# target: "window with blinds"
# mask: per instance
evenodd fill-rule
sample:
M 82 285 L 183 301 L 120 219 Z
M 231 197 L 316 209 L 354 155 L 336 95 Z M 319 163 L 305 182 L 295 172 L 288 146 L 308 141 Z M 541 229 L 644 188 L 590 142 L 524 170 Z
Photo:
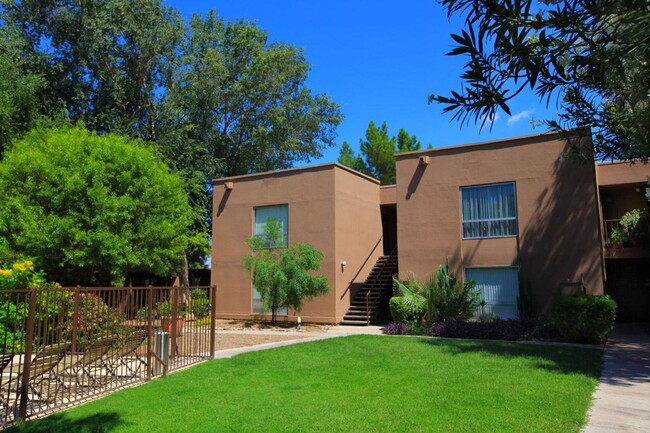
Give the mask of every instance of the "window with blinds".
M 483 238 L 506 237 L 517 235 L 517 215 L 515 186 L 513 182 L 506 183 L 466 187 L 461 187 L 462 233 L 464 239 Z
M 465 269 L 465 276 L 466 280 L 473 280 L 477 285 L 481 298 L 486 304 L 482 311 L 476 312 L 479 314 L 493 315 L 505 319 L 518 317 L 517 298 L 519 294 L 519 287 L 518 268 L 514 267 L 474 267 Z

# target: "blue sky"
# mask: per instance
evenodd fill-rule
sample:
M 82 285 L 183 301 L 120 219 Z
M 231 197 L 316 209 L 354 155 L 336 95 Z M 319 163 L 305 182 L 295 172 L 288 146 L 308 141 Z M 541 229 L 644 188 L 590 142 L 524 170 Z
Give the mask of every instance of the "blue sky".
M 424 146 L 440 147 L 545 132 L 545 126 L 531 127 L 531 119 L 545 119 L 553 114 L 530 93 L 523 94 L 511 104 L 512 117 L 501 112 L 490 132 L 489 126 L 480 131 L 478 125 L 463 126 L 451 120 L 451 114 L 442 114 L 442 106 L 427 103 L 428 94 L 445 94 L 460 88 L 463 59 L 446 56 L 453 42 L 449 34 L 462 28 L 460 19 L 447 20 L 446 12 L 433 0 L 386 1 L 382 0 L 308 0 L 231 0 L 197 1 L 167 0 L 167 4 L 176 8 L 187 20 L 194 13 L 204 13 L 213 8 L 221 17 L 231 20 L 242 18 L 256 21 L 259 26 L 268 32 L 271 41 L 282 41 L 303 48 L 311 69 L 307 85 L 316 93 L 326 93 L 341 106 L 345 119 L 338 129 L 338 145 L 347 140 L 356 151 L 370 120 L 388 123 L 390 133 L 396 135 L 400 127 L 417 136 Z M 309 164 L 336 161 L 339 147 L 326 150 L 322 159 L 312 160 Z

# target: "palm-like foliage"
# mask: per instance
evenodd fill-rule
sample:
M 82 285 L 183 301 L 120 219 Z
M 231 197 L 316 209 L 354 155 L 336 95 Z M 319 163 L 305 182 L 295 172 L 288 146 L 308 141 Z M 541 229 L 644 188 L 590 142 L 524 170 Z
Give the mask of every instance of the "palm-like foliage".
M 411 272 L 408 282 L 401 282 L 394 276 L 394 286 L 407 305 L 415 308 L 423 303 L 425 307 L 424 323 L 429 326 L 447 318 L 469 319 L 478 307 L 479 298 L 475 283 L 471 281 L 463 281 L 456 278 L 449 270 L 449 265 L 446 263 L 439 266 L 435 273 L 425 280 L 419 282 Z

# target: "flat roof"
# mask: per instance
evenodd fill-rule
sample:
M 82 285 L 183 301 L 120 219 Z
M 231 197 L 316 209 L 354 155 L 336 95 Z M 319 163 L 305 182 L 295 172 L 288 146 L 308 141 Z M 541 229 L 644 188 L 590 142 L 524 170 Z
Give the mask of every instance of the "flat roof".
M 471 148 L 497 144 L 504 144 L 508 143 L 512 145 L 519 145 L 521 141 L 529 140 L 535 138 L 546 137 L 556 135 L 561 135 L 561 133 L 552 131 L 536 134 L 532 134 L 508 138 L 498 139 L 472 143 L 440 147 L 424 149 L 413 151 L 397 153 L 395 155 L 396 159 L 398 158 L 431 153 L 450 150 Z
M 218 183 L 237 180 L 248 179 L 259 177 L 264 177 L 282 174 L 298 174 L 301 172 L 322 169 L 331 169 L 338 168 L 360 177 L 371 182 L 378 184 L 381 182 L 380 181 L 337 162 L 333 162 L 331 163 L 327 163 L 291 168 L 255 173 L 234 176 L 218 178 L 212 180 L 213 185 Z
M 603 162 L 597 164 L 598 182 L 599 186 L 611 186 L 633 184 L 647 184 L 650 173 L 650 164 L 644 164 L 640 161 L 615 161 L 611 162 Z

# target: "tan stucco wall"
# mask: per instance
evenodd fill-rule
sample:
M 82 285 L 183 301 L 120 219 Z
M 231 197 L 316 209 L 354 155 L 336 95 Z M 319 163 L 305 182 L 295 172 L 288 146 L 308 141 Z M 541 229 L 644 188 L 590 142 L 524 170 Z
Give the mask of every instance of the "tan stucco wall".
M 382 186 L 380 190 L 380 205 L 396 205 L 396 189 L 397 191 L 396 185 L 389 185 L 387 186 Z
M 634 209 L 641 209 L 647 207 L 646 189 L 650 172 L 650 164 L 642 164 L 640 161 L 633 164 L 626 162 L 615 162 L 611 163 L 602 163 L 597 165 L 597 173 L 600 190 L 604 219 L 619 219 L 626 213 Z
M 342 320 L 350 304 L 350 296 L 355 294 L 359 287 L 363 283 L 382 252 L 382 230 L 380 208 L 380 193 L 379 184 L 360 177 L 346 170 L 338 169 L 334 172 L 336 176 L 336 231 L 335 235 L 336 243 L 336 254 L 338 267 L 337 284 L 337 321 Z M 342 261 L 347 262 L 344 268 L 340 266 Z
M 400 278 L 406 278 L 411 271 L 419 278 L 425 278 L 449 257 L 451 270 L 463 277 L 464 268 L 472 266 L 519 266 L 522 279 L 531 290 L 541 312 L 547 312 L 562 281 L 584 281 L 590 293 L 604 293 L 604 278 L 598 200 L 594 164 L 581 163 L 560 157 L 567 147 L 556 135 L 541 135 L 503 141 L 397 155 L 397 211 Z M 518 226 L 518 236 L 509 238 L 462 240 L 460 201 L 460 187 L 511 181 L 516 183 Z M 419 156 L 429 155 L 429 165 L 419 164 Z
M 253 234 L 254 207 L 281 204 L 288 204 L 289 220 L 288 242 L 308 242 L 325 254 L 320 274 L 328 277 L 331 289 L 329 293 L 305 303 L 300 313 L 290 310 L 287 319 L 292 320 L 298 315 L 308 322 L 336 323 L 341 320 L 349 303 L 347 288 L 353 276 L 360 270 L 355 281 L 366 277 L 374 261 L 362 269 L 361 265 L 381 236 L 381 225 L 379 209 L 379 183 L 334 163 L 318 166 L 214 180 L 213 242 L 212 253 L 212 282 L 217 285 L 217 314 L 225 318 L 247 318 L 252 317 L 252 288 L 250 278 L 241 264 L 241 259 L 249 252 L 245 240 Z M 231 181 L 233 188 L 229 192 L 223 186 Z M 346 260 L 348 264 L 342 271 L 341 260 Z
M 602 163 L 597 165 L 598 186 L 610 186 L 636 184 L 646 184 L 650 175 L 650 164 L 645 164 L 638 162 L 631 164 L 628 162 L 615 162 L 611 163 Z

